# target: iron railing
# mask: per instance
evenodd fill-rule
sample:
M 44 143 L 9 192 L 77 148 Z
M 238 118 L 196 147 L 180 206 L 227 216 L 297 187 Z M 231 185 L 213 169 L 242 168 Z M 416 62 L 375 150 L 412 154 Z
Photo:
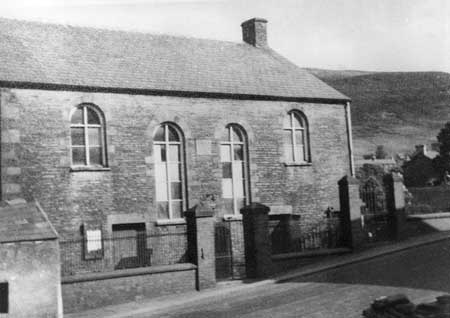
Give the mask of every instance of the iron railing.
M 107 272 L 122 269 L 174 264 L 179 263 L 184 263 L 188 261 L 187 253 L 188 247 L 186 233 L 176 233 L 148 234 L 144 232 L 137 232 L 132 235 L 128 233 L 125 235 L 115 234 L 111 237 L 97 238 L 81 238 L 60 241 L 61 268 L 62 276 L 70 276 L 84 273 Z
M 343 234 L 339 222 L 320 224 L 314 227 L 306 229 L 302 231 L 296 231 L 292 225 L 288 228 L 282 228 L 277 230 L 276 226 L 271 225 L 272 247 L 272 254 L 280 254 L 287 253 L 304 252 L 312 250 L 329 249 L 343 247 Z

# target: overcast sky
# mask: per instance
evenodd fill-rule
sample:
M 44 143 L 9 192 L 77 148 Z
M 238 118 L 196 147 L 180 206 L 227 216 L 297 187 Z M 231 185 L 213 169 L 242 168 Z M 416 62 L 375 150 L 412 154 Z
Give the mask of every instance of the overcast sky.
M 0 16 L 19 19 L 43 21 L 126 30 L 134 30 L 241 42 L 240 22 L 252 17 L 263 17 L 269 21 L 268 28 L 269 45 L 276 50 L 300 66 L 336 69 L 352 69 L 382 71 L 441 71 L 450 72 L 450 1 L 444 0 L 241 0 L 0 0 Z

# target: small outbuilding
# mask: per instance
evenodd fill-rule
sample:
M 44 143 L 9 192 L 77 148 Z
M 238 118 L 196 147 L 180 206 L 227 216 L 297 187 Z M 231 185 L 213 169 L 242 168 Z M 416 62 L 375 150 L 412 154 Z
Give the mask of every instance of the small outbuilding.
M 62 317 L 59 248 L 56 232 L 38 203 L 29 203 L 19 201 L 14 203 L 1 202 L 0 211 L 0 317 L 7 313 L 7 317 Z

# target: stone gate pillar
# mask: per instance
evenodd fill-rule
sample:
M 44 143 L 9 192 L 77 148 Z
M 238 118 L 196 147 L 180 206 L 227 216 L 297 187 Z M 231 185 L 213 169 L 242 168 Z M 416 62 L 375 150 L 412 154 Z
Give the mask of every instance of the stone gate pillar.
M 359 181 L 355 178 L 351 176 L 346 176 L 338 182 L 339 188 L 341 219 L 344 243 L 347 246 L 355 249 L 361 246 L 364 242 L 365 238 L 362 225 L 361 209 L 364 204 L 360 198 Z
M 404 235 L 406 223 L 405 204 L 405 190 L 402 176 L 398 173 L 393 172 L 389 175 L 387 179 L 389 195 L 387 196 L 389 200 L 388 205 L 389 210 L 393 217 L 393 224 L 392 224 L 394 235 L 396 239 L 402 239 Z
M 246 272 L 248 278 L 257 278 L 266 277 L 273 273 L 273 265 L 271 257 L 271 241 L 269 233 L 268 215 L 270 210 L 270 208 L 259 203 L 253 203 L 241 209 L 243 216 L 244 237 L 245 245 L 245 254 Z
M 213 210 L 204 205 L 199 205 L 185 212 L 187 222 L 188 244 L 188 252 L 190 261 L 197 265 L 197 278 L 196 284 L 197 290 L 212 287 L 216 285 L 215 256 L 214 216 Z

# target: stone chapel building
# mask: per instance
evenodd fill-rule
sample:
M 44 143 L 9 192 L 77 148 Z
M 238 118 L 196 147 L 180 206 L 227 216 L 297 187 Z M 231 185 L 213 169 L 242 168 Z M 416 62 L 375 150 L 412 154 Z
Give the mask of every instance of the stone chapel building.
M 242 23 L 243 43 L 220 41 L 0 19 L 1 191 L 2 201 L 18 198 L 39 202 L 62 239 L 79 238 L 82 226 L 98 231 L 104 236 L 119 230 L 142 229 L 148 232 L 182 230 L 185 223 L 183 212 L 205 198 L 214 201 L 217 220 L 240 218 L 240 208 L 252 202 L 260 202 L 270 207 L 273 215 L 286 214 L 299 215 L 302 223 L 313 224 L 324 217 L 324 212 L 329 206 L 339 210 L 338 180 L 353 171 L 349 98 L 340 93 L 278 54 L 268 46 L 265 19 L 255 18 Z

